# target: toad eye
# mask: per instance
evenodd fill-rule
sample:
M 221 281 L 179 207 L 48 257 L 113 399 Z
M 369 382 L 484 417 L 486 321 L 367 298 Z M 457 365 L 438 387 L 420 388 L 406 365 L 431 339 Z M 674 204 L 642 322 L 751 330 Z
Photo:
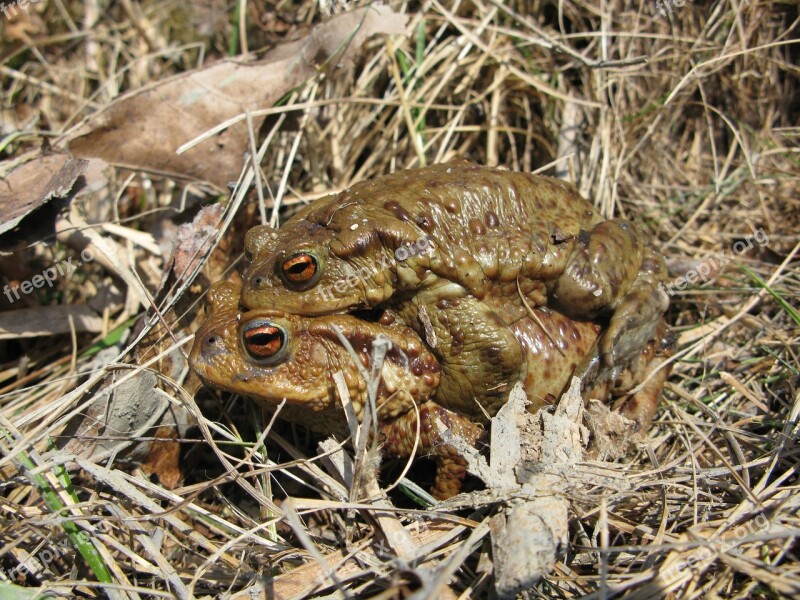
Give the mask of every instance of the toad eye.
M 315 283 L 319 273 L 319 265 L 315 256 L 305 252 L 292 255 L 281 264 L 281 273 L 286 282 L 291 284 L 308 285 Z
M 269 321 L 255 320 L 243 325 L 241 332 L 242 345 L 247 354 L 253 359 L 259 362 L 273 364 L 278 362 L 284 358 L 288 347 L 287 343 L 288 337 L 285 329 Z

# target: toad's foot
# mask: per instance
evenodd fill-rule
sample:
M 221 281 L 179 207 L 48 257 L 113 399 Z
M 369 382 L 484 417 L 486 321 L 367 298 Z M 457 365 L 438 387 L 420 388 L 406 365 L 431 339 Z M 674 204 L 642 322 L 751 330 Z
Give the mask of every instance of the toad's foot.
M 645 249 L 644 258 L 637 276 L 630 289 L 616 305 L 608 328 L 602 336 L 600 350 L 605 364 L 609 366 L 615 365 L 640 352 L 647 343 L 659 336 L 656 332 L 661 318 L 668 308 L 669 300 L 661 285 L 668 275 L 663 258 L 649 249 Z
M 642 348 L 639 354 L 629 357 L 623 362 L 611 367 L 604 364 L 600 357 L 599 342 L 586 357 L 574 374 L 580 378 L 585 398 L 597 398 L 604 402 L 615 397 L 613 409 L 635 423 L 634 430 L 640 434 L 645 432 L 657 409 L 665 383 L 671 371 L 671 366 L 664 364 L 674 352 L 675 335 L 667 328 L 665 320 L 661 318 L 657 322 L 653 338 Z

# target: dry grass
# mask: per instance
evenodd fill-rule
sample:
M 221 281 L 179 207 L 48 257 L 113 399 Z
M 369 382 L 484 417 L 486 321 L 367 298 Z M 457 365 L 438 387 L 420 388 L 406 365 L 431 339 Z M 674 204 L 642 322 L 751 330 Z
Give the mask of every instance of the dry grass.
M 517 169 L 566 172 L 605 214 L 638 220 L 664 251 L 677 277 L 718 255 L 730 258 L 715 278 L 675 291 L 670 312 L 680 347 L 659 414 L 639 452 L 608 468 L 617 475 L 572 499 L 571 545 L 554 572 L 529 593 L 531 597 L 788 597 L 800 595 L 798 488 L 800 393 L 798 279 L 800 151 L 797 6 L 770 2 L 688 3 L 661 17 L 654 3 L 431 2 L 393 5 L 409 15 L 418 38 L 371 39 L 350 78 L 318 78 L 295 92 L 262 163 L 264 195 L 286 205 L 389 171 L 461 157 Z M 262 584 L 280 597 L 297 595 L 345 556 L 354 560 L 312 592 L 322 597 L 335 587 L 354 597 L 485 597 L 490 587 L 487 518 L 501 503 L 494 498 L 459 510 L 402 509 L 348 500 L 348 489 L 302 452 L 316 452 L 302 439 L 237 429 L 248 415 L 241 402 L 197 406 L 182 385 L 186 373 L 140 360 L 138 332 L 123 340 L 83 335 L 3 341 L 0 407 L 0 580 L 69 597 L 156 598 L 224 595 Z M 2 158 L 16 160 L 61 135 L 122 93 L 227 54 L 234 36 L 256 51 L 322 18 L 314 2 L 249 3 L 240 16 L 231 2 L 66 3 L 56 0 L 29 5 L 13 22 L 1 16 Z M 103 388 L 118 386 L 136 364 L 160 369 L 162 395 L 201 424 L 189 437 L 181 485 L 171 490 L 142 474 L 139 461 L 74 459 L 48 449 L 48 438 L 62 439 L 65 425 Z M 118 222 L 156 236 L 192 218 L 206 199 L 164 180 L 120 171 L 101 194 L 82 198 L 83 217 L 90 223 Z M 75 303 L 105 292 L 104 334 L 139 313 L 134 278 L 153 296 L 164 268 L 164 255 L 110 234 L 122 254 L 118 266 L 94 263 L 59 284 L 55 296 L 30 296 L 30 304 Z M 68 253 L 51 238 L 2 259 L 4 283 L 25 278 Z M 76 551 L 65 522 L 87 533 L 115 585 L 101 586 Z M 188 332 L 202 288 L 185 289 L 184 320 L 169 316 L 175 339 Z M 389 544 L 401 558 L 388 559 L 374 544 L 406 527 L 412 548 Z M 770 241 L 735 255 L 733 246 L 761 228 Z M 87 356 L 83 351 L 104 338 L 113 349 Z M 45 564 L 18 569 L 32 554 Z

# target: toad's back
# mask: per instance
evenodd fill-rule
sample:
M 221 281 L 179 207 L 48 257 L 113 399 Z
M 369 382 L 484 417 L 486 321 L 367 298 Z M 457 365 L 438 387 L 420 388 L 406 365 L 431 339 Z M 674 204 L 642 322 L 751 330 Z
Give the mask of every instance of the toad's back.
M 541 272 L 542 264 L 562 264 L 572 245 L 560 243 L 576 237 L 582 229 L 589 229 L 600 220 L 591 206 L 570 184 L 553 178 L 488 168 L 468 163 L 447 163 L 420 170 L 402 171 L 355 185 L 338 195 L 316 205 L 304 215 L 307 221 L 337 232 L 358 232 L 358 228 L 382 224 L 385 231 L 394 220 L 398 240 L 406 240 L 413 235 L 429 237 L 440 251 L 451 256 L 455 264 L 472 262 L 467 257 L 477 260 L 486 278 L 507 280 L 515 278 L 525 256 L 536 274 L 547 278 L 547 273 Z M 361 248 L 349 248 L 350 252 L 364 252 L 364 242 L 361 236 Z

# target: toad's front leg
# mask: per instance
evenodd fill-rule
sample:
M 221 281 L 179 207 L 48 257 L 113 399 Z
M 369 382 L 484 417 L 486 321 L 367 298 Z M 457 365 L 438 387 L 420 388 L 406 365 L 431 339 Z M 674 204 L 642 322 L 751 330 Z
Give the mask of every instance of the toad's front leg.
M 455 448 L 446 442 L 450 435 L 459 437 L 472 447 L 476 447 L 484 432 L 483 428 L 463 416 L 442 407 L 430 400 L 419 407 L 417 411 L 413 410 L 381 425 L 381 431 L 384 451 L 389 455 L 400 457 L 411 457 L 417 437 L 417 414 L 419 414 L 419 439 L 417 445 L 417 456 L 432 456 L 436 459 L 437 467 L 434 485 L 430 493 L 439 500 L 447 499 L 459 492 L 467 469 L 467 462 Z
M 426 342 L 441 364 L 441 382 L 436 393 L 436 400 L 441 406 L 480 421 L 493 416 L 507 401 L 514 384 L 524 379 L 527 368 L 525 353 L 514 333 L 490 307 L 469 294 L 460 285 L 449 282 L 439 281 L 401 304 L 399 314 Z
M 629 222 L 610 219 L 597 225 L 590 231 L 581 233 L 564 271 L 556 281 L 550 293 L 555 305 L 563 312 L 576 319 L 591 319 L 606 315 L 611 318 L 599 344 L 602 359 L 607 366 L 616 365 L 641 352 L 645 345 L 655 338 L 658 323 L 668 306 L 668 298 L 660 286 L 668 276 L 663 258 L 645 244 L 642 234 Z

